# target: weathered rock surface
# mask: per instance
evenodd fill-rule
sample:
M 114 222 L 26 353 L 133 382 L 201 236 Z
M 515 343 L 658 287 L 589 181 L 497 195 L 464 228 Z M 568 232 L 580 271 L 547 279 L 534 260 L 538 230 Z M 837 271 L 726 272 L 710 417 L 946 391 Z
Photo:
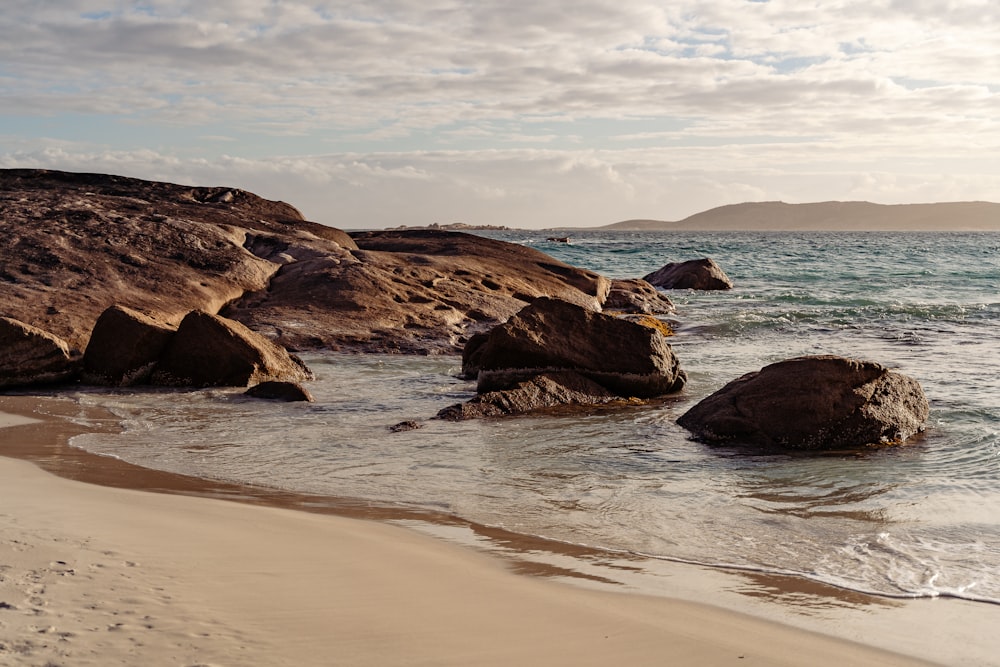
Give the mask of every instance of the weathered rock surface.
M 116 386 L 130 386 L 147 382 L 151 377 L 153 370 L 174 333 L 175 329 L 149 316 L 126 307 L 116 305 L 105 310 L 97 320 L 84 354 L 82 380 L 89 384 Z
M 901 442 L 922 430 L 929 413 L 928 402 L 918 382 L 875 363 L 832 356 L 812 356 L 792 359 L 773 364 L 735 380 L 697 404 L 678 419 L 677 423 L 705 442 L 730 445 L 744 445 L 766 449 L 819 450 L 854 448 L 872 444 Z
M 459 352 L 467 336 L 501 323 L 539 296 L 555 296 L 596 310 L 606 298 L 610 282 L 598 274 L 566 265 L 534 249 L 469 234 L 428 230 L 366 232 L 353 237 L 359 249 L 337 256 L 305 256 L 283 266 L 266 290 L 249 294 L 231 304 L 222 314 L 242 321 L 293 349 L 314 348 L 346 348 L 365 351 L 432 352 Z M 284 252 L 295 255 L 294 248 Z
M 244 393 L 247 397 L 288 402 L 314 402 L 314 397 L 305 387 L 295 382 L 273 381 L 265 381 L 251 387 Z
M 48 332 L 8 317 L 0 317 L 0 387 L 53 383 L 67 380 L 73 377 L 78 369 L 72 359 L 66 342 Z
M 477 352 L 476 361 L 479 367 L 477 388 L 480 393 L 513 388 L 519 383 L 553 370 L 576 372 L 619 396 L 650 397 L 679 391 L 687 379 L 665 337 L 658 330 L 584 308 L 558 299 L 540 298 L 491 331 Z
M 189 310 L 198 309 L 214 312 L 246 291 L 264 288 L 279 265 L 256 256 L 243 247 L 249 232 L 263 232 L 325 245 L 352 242 L 344 233 L 305 220 L 288 204 L 265 200 L 247 192 L 222 188 L 198 188 L 105 175 L 68 173 L 42 170 L 0 170 L 0 232 L 6 240 L 0 252 L 0 298 L 5 314 L 47 330 L 67 341 L 72 349 L 84 350 L 99 314 L 115 303 L 141 311 L 161 313 L 170 324 L 176 324 Z
M 236 189 L 193 187 L 96 174 L 79 174 L 40 170 L 0 170 L 0 232 L 6 241 L 0 247 L 0 312 L 65 339 L 71 349 L 84 350 L 99 315 L 112 304 L 156 314 L 173 327 L 192 309 L 229 316 L 291 349 L 337 349 L 357 351 L 458 352 L 469 335 L 503 322 L 537 296 L 553 296 L 598 309 L 607 296 L 609 281 L 596 274 L 569 266 L 533 249 L 472 235 L 434 231 L 377 232 L 358 235 L 357 242 L 342 231 L 304 220 L 295 208 Z
M 186 316 L 169 342 L 152 376 L 152 383 L 167 386 L 246 386 L 272 380 L 291 382 L 300 382 L 311 378 L 311 374 L 304 364 L 281 347 L 237 322 L 201 311 L 193 311 Z
M 733 289 L 733 283 L 717 263 L 710 258 L 704 258 L 677 263 L 669 263 L 658 270 L 645 276 L 644 279 L 655 286 L 670 289 L 721 290 Z
M 657 314 L 664 315 L 674 313 L 676 309 L 673 303 L 668 297 L 657 290 L 652 284 L 642 279 L 616 279 L 611 281 L 611 287 L 607 298 L 603 306 L 604 312 L 616 312 L 632 314 Z
M 449 406 L 438 413 L 436 418 L 452 421 L 486 417 L 498 417 L 525 414 L 563 406 L 588 406 L 605 404 L 623 400 L 622 396 L 617 395 L 599 384 L 574 371 L 550 371 L 539 374 L 508 389 L 484 392 L 464 403 Z

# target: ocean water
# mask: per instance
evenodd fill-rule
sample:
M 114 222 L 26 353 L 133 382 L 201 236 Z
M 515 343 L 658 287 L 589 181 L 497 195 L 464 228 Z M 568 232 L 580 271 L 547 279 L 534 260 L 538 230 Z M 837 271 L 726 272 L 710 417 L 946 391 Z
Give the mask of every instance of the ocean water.
M 536 247 L 562 260 L 615 277 L 641 277 L 668 262 L 711 256 L 737 284 L 730 292 L 671 292 L 678 311 L 668 318 L 678 330 L 671 342 L 691 380 L 682 394 L 655 405 L 582 414 L 457 423 L 428 421 L 418 430 L 392 434 L 387 427 L 406 419 L 425 420 L 447 405 L 472 397 L 474 385 L 456 378 L 461 360 L 451 357 L 304 355 L 318 377 L 310 387 L 317 400 L 314 404 L 276 404 L 245 400 L 236 390 L 80 392 L 74 400 L 111 409 L 126 427 L 120 436 L 82 435 L 73 445 L 145 466 L 204 477 L 444 512 L 481 524 L 618 553 L 797 577 L 888 598 L 951 597 L 1000 604 L 1000 235 L 984 233 L 578 233 L 569 244 L 546 242 L 544 232 L 511 232 L 489 235 Z M 829 456 L 756 455 L 696 443 L 674 422 L 688 407 L 736 377 L 787 357 L 829 353 L 877 361 L 919 379 L 932 405 L 927 431 L 905 446 Z

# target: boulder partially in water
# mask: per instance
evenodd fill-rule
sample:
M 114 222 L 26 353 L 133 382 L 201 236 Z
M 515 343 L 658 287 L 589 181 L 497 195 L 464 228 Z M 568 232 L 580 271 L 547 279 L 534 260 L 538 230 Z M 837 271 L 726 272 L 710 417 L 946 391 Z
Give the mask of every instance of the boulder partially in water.
M 558 299 L 540 298 L 524 308 L 505 323 L 492 329 L 475 358 L 479 368 L 477 390 L 481 393 L 512 388 L 519 383 L 548 371 L 574 371 L 620 396 L 646 398 L 679 391 L 686 381 L 686 376 L 665 337 L 656 329 L 590 310 Z
M 124 306 L 114 305 L 105 310 L 98 319 L 91 334 L 83 359 L 83 380 L 90 384 L 116 386 L 130 386 L 147 382 L 176 329 L 155 318 Z
M 71 357 L 68 345 L 64 340 L 46 331 L 12 318 L 2 317 L 0 321 L 0 387 L 45 384 L 69 380 L 75 375 L 77 368 Z
M 667 289 L 722 290 L 733 289 L 733 283 L 718 264 L 710 257 L 682 262 L 667 264 L 656 271 L 646 275 L 643 279 L 655 286 Z
M 450 406 L 439 413 L 438 418 L 453 420 L 523 414 L 560 406 L 599 405 L 627 400 L 639 400 L 678 391 L 683 387 L 686 377 L 660 327 L 645 326 L 557 299 L 539 298 L 489 333 L 470 338 L 463 355 L 463 376 L 477 379 L 477 396 L 464 404 Z
M 751 447 L 769 450 L 834 450 L 855 448 L 871 445 L 900 443 L 923 430 L 929 411 L 928 401 L 916 379 L 889 370 L 878 363 L 833 356 L 806 356 L 782 361 L 736 379 L 697 404 L 678 419 L 677 423 L 706 443 Z
M 184 317 L 176 333 L 171 339 L 152 377 L 153 384 L 169 386 L 246 386 L 272 380 L 295 382 L 311 379 L 312 375 L 302 361 L 274 343 L 237 322 L 201 311 L 193 311 Z

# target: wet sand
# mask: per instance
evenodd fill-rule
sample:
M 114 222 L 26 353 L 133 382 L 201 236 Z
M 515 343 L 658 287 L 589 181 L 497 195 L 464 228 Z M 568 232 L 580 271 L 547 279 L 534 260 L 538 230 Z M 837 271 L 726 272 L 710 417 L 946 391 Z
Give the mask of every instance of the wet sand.
M 31 414 L 36 398 L 20 397 L 0 400 L 0 454 L 24 456 L 30 451 L 35 463 L 0 457 L 0 665 L 413 665 L 604 665 L 925 665 L 913 658 L 695 602 L 594 589 L 518 574 L 504 560 L 384 521 L 296 510 L 293 496 L 147 471 L 65 448 L 65 439 L 83 428 L 59 419 L 28 422 L 12 413 Z M 68 401 L 46 409 L 80 410 Z M 149 493 L 129 486 L 175 493 Z

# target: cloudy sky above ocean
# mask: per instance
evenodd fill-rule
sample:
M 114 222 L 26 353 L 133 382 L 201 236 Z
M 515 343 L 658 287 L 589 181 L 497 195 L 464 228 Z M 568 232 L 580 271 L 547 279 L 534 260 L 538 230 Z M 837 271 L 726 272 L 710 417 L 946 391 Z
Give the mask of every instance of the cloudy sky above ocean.
M 678 219 L 713 206 L 748 201 L 866 200 L 887 203 L 1000 199 L 1000 4 L 987 0 L 716 0 L 656 2 L 625 0 L 526 1 L 381 0 L 331 2 L 324 0 L 5 0 L 0 21 L 0 165 L 105 172 L 191 184 L 236 186 L 297 205 L 310 219 L 345 228 L 461 222 L 529 227 L 605 224 L 629 218 Z

